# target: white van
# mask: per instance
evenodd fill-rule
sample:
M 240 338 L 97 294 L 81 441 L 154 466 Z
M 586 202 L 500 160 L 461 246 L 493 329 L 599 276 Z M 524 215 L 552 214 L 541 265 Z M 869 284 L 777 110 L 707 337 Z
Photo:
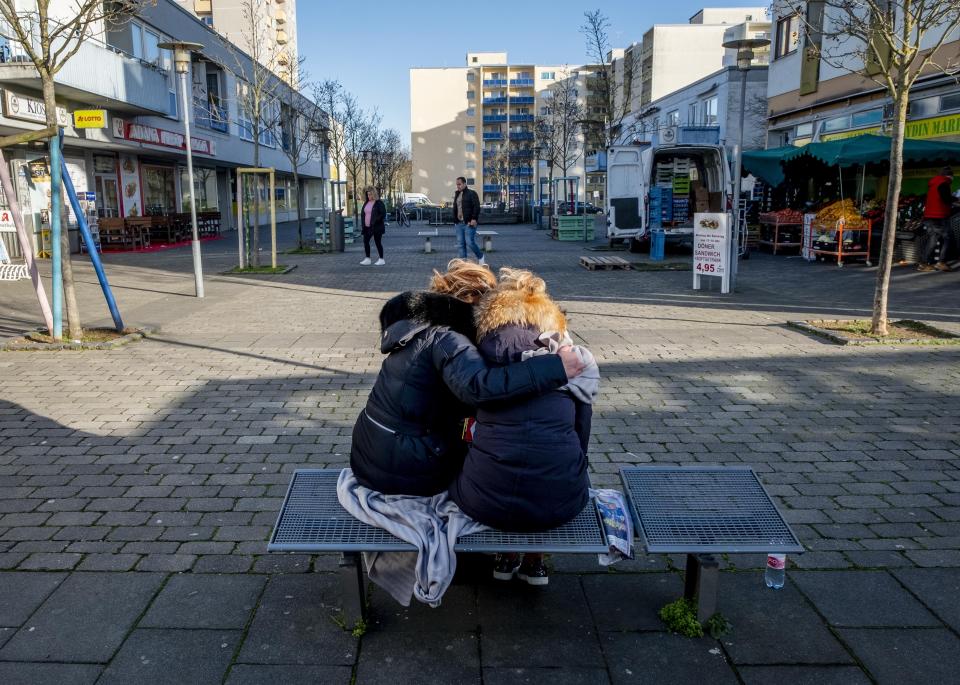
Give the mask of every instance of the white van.
M 425 193 L 403 193 L 403 200 L 405 204 L 411 203 L 412 204 L 427 204 L 432 205 L 433 204 Z
M 680 188 L 672 197 L 682 203 L 685 198 L 687 205 L 686 216 L 679 220 L 663 222 L 667 243 L 693 246 L 693 213 L 730 211 L 729 197 L 732 191 L 729 167 L 725 149 L 719 145 L 692 145 L 676 144 L 657 147 L 632 145 L 611 147 L 608 152 L 608 164 L 606 182 L 607 235 L 611 245 L 629 239 L 632 251 L 639 251 L 639 241 L 647 236 L 651 226 L 649 210 L 652 190 L 661 187 Z M 689 184 L 674 185 L 673 177 L 689 177 Z

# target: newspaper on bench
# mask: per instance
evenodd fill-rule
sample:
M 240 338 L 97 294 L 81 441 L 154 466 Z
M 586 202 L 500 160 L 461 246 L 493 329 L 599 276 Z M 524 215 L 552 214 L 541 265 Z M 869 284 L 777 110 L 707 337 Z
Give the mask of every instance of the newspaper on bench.
M 609 550 L 607 554 L 598 554 L 598 560 L 601 565 L 608 566 L 624 559 L 633 559 L 632 548 L 633 532 L 631 518 L 627 511 L 626 504 L 623 494 L 617 490 L 607 489 L 591 489 L 590 494 L 594 498 L 602 523 Z

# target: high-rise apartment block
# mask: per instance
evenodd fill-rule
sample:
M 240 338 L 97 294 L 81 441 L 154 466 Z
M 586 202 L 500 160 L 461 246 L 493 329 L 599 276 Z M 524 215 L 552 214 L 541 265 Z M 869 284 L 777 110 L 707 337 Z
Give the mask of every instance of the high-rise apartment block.
M 463 175 L 485 202 L 508 201 L 511 205 L 533 200 L 538 196 L 537 181 L 551 175 L 535 146 L 534 125 L 538 115 L 547 114 L 553 84 L 569 78 L 576 88 L 578 101 L 587 108 L 591 67 L 564 65 L 510 64 L 506 53 L 498 52 L 467 53 L 467 66 L 455 68 L 413 68 L 410 73 L 411 119 L 411 147 L 413 163 L 413 192 L 424 193 L 437 202 L 453 196 L 455 179 Z M 603 192 L 602 175 L 587 175 L 586 198 L 594 199 L 593 191 Z M 505 183 L 490 165 L 505 155 L 509 158 L 508 178 Z M 582 149 L 577 160 L 563 173 L 580 178 L 584 173 Z M 583 200 L 585 189 L 581 183 L 579 194 Z M 553 176 L 560 176 L 561 170 L 555 168 Z
M 282 76 L 287 66 L 297 61 L 296 27 L 296 0 L 176 0 L 178 4 L 191 12 L 207 25 L 249 54 L 257 53 L 265 64 Z M 259 42 L 257 46 L 251 45 L 254 41 Z

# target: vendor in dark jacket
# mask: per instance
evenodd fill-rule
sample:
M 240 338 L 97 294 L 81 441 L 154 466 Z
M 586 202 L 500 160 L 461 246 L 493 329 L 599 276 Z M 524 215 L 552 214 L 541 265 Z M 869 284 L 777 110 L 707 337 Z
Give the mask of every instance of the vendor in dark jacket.
M 350 464 L 360 484 L 383 493 L 431 496 L 445 490 L 461 468 L 466 446 L 462 439 L 463 419 L 485 404 L 538 395 L 561 387 L 583 367 L 569 347 L 558 353 L 508 365 L 489 366 L 472 342 L 475 336 L 473 303 L 496 283 L 488 268 L 463 260 L 453 260 L 445 274 L 435 273 L 431 292 L 405 292 L 389 300 L 380 312 L 381 352 L 387 355 L 367 402 L 354 427 Z
M 589 382 L 590 386 L 559 388 L 535 397 L 488 404 L 478 408 L 473 436 L 463 468 L 450 488 L 450 496 L 464 512 L 477 521 L 499 529 L 514 531 L 545 531 L 570 521 L 583 509 L 590 497 L 587 454 L 592 414 L 592 402 L 599 384 L 599 371 L 594 363 L 577 381 Z M 498 365 L 509 365 L 544 346 L 542 334 L 550 332 L 559 338 L 567 335 L 566 318 L 546 293 L 544 281 L 528 271 L 501 268 L 499 287 L 482 298 L 477 313 L 479 350 L 486 359 Z M 517 555 L 497 555 L 494 577 L 505 581 L 517 574 L 531 585 L 547 585 L 548 576 L 540 555 L 525 554 L 522 566 Z

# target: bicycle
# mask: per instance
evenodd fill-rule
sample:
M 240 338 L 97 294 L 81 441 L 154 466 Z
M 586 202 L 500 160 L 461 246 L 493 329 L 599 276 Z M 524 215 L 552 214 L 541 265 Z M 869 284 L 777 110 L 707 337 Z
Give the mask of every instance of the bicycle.
M 396 211 L 396 223 L 401 227 L 410 227 L 411 223 L 410 219 L 403 207 L 398 207 Z

